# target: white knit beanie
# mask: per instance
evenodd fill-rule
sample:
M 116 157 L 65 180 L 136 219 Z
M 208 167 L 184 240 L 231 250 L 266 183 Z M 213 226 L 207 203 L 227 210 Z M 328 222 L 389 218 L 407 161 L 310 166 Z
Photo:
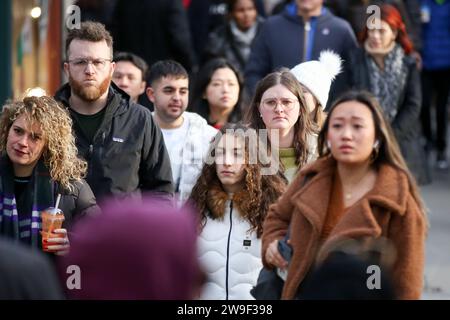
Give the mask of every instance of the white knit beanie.
M 339 55 L 330 50 L 320 51 L 319 61 L 310 61 L 299 64 L 292 69 L 291 71 L 300 83 L 306 87 L 318 100 L 323 108 L 326 108 L 330 87 L 332 82 L 341 71 L 342 61 Z

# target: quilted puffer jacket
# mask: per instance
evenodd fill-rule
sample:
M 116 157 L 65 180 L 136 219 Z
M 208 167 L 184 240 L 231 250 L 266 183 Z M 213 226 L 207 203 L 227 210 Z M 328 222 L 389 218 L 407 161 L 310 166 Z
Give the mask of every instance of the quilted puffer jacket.
M 215 219 L 209 217 L 198 239 L 198 252 L 200 263 L 207 276 L 207 280 L 204 286 L 200 298 L 208 300 L 245 300 L 254 299 L 250 293 L 250 291 L 255 284 L 260 271 L 262 267 L 261 254 L 261 239 L 257 238 L 256 231 L 250 231 L 251 226 L 248 221 L 243 219 L 238 209 L 239 204 L 229 199 L 223 202 L 224 217 Z

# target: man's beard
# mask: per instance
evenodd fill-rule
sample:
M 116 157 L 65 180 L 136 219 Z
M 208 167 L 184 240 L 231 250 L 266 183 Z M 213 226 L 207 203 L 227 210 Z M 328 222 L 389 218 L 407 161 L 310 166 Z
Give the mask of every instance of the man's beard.
M 176 114 L 168 112 L 165 108 L 163 108 L 157 111 L 158 115 L 163 121 L 167 123 L 171 123 L 175 121 L 180 118 L 186 109 L 186 107 L 183 107 L 180 111 L 180 112 Z M 156 108 L 155 106 L 155 110 L 156 112 Z
M 107 77 L 98 85 L 85 86 L 81 83 L 73 79 L 71 75 L 69 75 L 69 84 L 71 88 L 75 95 L 76 95 L 83 100 L 87 102 L 92 102 L 98 100 L 108 89 L 110 85 L 112 77 L 110 76 Z

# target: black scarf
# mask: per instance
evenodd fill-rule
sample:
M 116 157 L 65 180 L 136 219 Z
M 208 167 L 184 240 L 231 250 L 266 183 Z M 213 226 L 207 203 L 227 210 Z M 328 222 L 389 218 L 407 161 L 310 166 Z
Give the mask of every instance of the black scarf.
M 25 202 L 22 207 L 31 209 L 31 214 L 27 213 L 31 218 L 31 248 L 41 248 L 41 237 L 39 233 L 41 226 L 41 221 L 40 212 L 45 209 L 54 205 L 55 185 L 52 181 L 48 170 L 41 158 L 35 167 L 30 182 L 24 192 L 23 198 Z M 19 219 L 14 191 L 14 171 L 11 162 L 7 156 L 3 156 L 0 160 L 0 234 L 18 241 L 20 237 L 19 230 Z

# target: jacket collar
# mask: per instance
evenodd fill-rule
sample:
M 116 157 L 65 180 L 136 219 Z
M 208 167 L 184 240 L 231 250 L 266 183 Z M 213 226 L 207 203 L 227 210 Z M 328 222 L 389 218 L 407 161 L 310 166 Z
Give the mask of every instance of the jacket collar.
M 303 22 L 303 18 L 297 15 L 297 6 L 295 2 L 292 3 L 287 5 L 286 5 L 284 10 L 282 13 L 285 17 L 299 21 Z M 323 21 L 321 20 L 327 19 L 332 15 L 330 11 L 324 6 L 323 5 L 320 15 L 318 16 L 313 17 L 313 19 L 317 19 L 319 21 Z
M 207 208 L 214 219 L 223 219 L 225 215 L 225 211 L 226 205 L 228 201 L 233 201 L 233 206 L 236 208 L 240 215 L 245 216 L 247 210 L 242 209 L 246 207 L 244 202 L 248 199 L 245 190 L 239 192 L 234 194 L 229 194 L 223 190 L 222 185 L 218 182 L 216 180 L 208 191 Z
M 409 191 L 409 183 L 406 174 L 405 174 L 389 165 L 383 165 L 379 168 L 377 179 L 374 188 L 360 201 L 351 207 L 346 215 L 353 220 L 352 225 L 356 226 L 360 225 L 362 229 L 367 228 L 372 230 L 364 230 L 368 233 L 376 233 L 380 232 L 378 224 L 375 220 L 372 209 L 376 206 L 393 213 L 401 215 L 405 213 L 407 205 L 407 195 Z M 293 194 L 291 200 L 294 204 L 311 224 L 316 231 L 320 232 L 325 221 L 328 209 L 332 185 L 332 178 L 336 169 L 336 161 L 331 158 L 322 158 L 301 171 L 301 176 L 311 176 L 311 178 L 304 187 L 297 192 Z M 346 219 L 345 215 L 342 219 Z

